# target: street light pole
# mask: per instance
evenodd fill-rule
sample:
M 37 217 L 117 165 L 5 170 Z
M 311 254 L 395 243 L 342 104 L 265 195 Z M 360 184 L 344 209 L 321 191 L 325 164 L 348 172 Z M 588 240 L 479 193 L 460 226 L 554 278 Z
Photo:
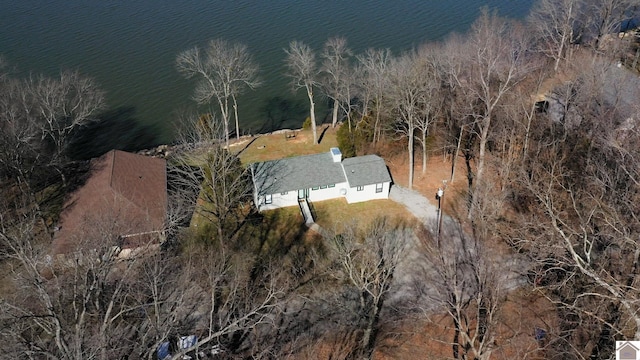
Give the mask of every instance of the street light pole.
M 444 195 L 444 191 L 442 188 L 438 188 L 436 195 L 437 200 L 438 198 L 437 224 L 437 228 L 436 237 L 438 249 L 440 246 L 440 233 L 442 221 L 442 210 L 441 205 L 443 200 L 442 200 Z

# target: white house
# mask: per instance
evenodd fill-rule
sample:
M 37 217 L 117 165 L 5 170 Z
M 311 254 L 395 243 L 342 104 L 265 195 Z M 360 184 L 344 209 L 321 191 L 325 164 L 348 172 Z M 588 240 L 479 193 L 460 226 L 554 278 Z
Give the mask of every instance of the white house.
M 251 164 L 254 187 L 254 201 L 259 211 L 298 205 L 298 200 L 319 201 L 340 198 L 345 198 L 348 203 L 388 198 L 391 181 L 391 177 L 383 159 L 375 155 L 369 155 L 351 158 L 342 160 L 342 154 L 338 148 L 331 148 L 330 152 L 289 158 Z

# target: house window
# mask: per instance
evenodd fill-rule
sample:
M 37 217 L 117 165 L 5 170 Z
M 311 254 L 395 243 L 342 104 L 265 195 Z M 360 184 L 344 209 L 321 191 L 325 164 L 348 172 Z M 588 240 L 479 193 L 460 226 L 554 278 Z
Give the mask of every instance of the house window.
M 326 189 L 327 187 L 327 185 L 324 185 L 320 186 L 320 189 Z
M 265 195 L 265 204 L 271 204 L 272 202 L 272 196 L 270 193 L 269 195 Z
M 284 192 L 282 192 L 281 195 L 286 195 L 289 193 L 286 191 Z
M 319 187 L 315 186 L 317 187 L 312 187 L 312 190 L 319 190 Z
M 357 186 L 357 191 L 363 191 L 364 190 L 364 186 Z
M 331 188 L 335 187 L 335 184 L 332 184 L 328 185 L 329 188 Z
M 383 190 L 383 183 L 377 183 L 376 186 L 376 193 L 381 193 Z

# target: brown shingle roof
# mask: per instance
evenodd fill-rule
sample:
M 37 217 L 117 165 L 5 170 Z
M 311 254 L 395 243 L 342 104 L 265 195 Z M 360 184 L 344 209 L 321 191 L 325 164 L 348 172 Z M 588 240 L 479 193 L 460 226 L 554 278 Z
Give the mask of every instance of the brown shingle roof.
M 150 236 L 126 236 L 161 231 L 164 227 L 167 205 L 166 160 L 148 157 L 116 150 L 112 150 L 99 158 L 92 160 L 90 174 L 85 184 L 71 195 L 61 213 L 59 231 L 54 235 L 53 254 L 67 253 L 88 242 L 93 242 L 95 246 L 103 245 L 95 242 L 112 242 L 114 246 L 120 237 L 124 236 L 124 241 L 117 245 L 124 247 L 134 247 L 150 240 Z

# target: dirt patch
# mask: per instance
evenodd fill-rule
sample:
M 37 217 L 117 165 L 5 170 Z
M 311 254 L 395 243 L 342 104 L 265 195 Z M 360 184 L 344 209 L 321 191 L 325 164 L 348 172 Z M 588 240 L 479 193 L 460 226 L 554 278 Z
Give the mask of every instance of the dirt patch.
M 426 170 L 423 174 L 422 167 L 422 159 L 420 154 L 417 154 L 415 159 L 413 189 L 426 197 L 432 204 L 437 205 L 437 200 L 435 196 L 438 189 L 444 187 L 443 181 L 446 181 L 446 191 L 443 205 L 445 213 L 452 213 L 459 207 L 459 202 L 464 200 L 462 195 L 466 194 L 467 186 L 467 173 L 463 158 L 459 158 L 456 163 L 456 167 L 454 181 L 451 182 L 452 165 L 451 156 L 433 155 L 428 158 Z M 409 169 L 408 155 L 403 153 L 384 158 L 390 170 L 394 183 L 404 187 L 408 187 Z
M 535 338 L 536 328 L 549 329 L 554 320 L 555 313 L 553 305 L 542 296 L 520 290 L 510 293 L 503 307 L 503 311 L 495 326 L 496 334 L 491 358 L 499 360 L 516 359 L 544 359 L 544 352 Z M 391 326 L 384 327 L 380 333 L 373 359 L 378 360 L 448 359 L 453 359 L 452 341 L 454 333 L 453 323 L 446 314 L 436 313 L 427 317 L 418 315 Z M 353 333 L 332 333 L 312 344 L 308 345 L 299 353 L 288 357 L 288 359 L 306 359 L 310 358 L 341 359 L 348 358 L 347 354 L 352 350 L 357 339 L 353 338 Z

